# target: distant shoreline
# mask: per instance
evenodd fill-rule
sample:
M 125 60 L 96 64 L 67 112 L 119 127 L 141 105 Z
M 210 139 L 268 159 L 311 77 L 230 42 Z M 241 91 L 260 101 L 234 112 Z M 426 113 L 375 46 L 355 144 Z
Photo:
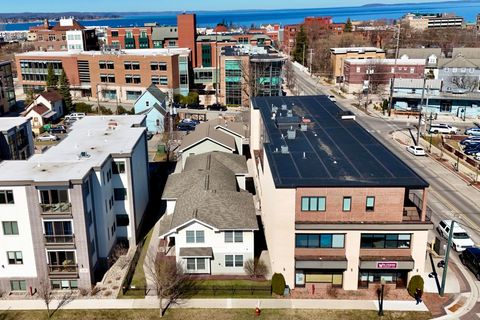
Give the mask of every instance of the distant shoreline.
M 10 21 L 4 22 L 0 20 L 0 24 L 4 25 L 25 24 L 33 24 L 37 23 L 39 24 L 43 24 L 44 20 L 42 19 L 38 19 L 34 20 L 28 20 L 16 21 L 14 22 Z M 126 16 L 118 16 L 114 17 L 108 16 L 95 18 L 83 19 L 85 18 L 75 16 L 74 18 L 79 21 L 90 21 L 111 20 L 116 20 L 124 18 Z M 58 23 L 60 19 L 48 19 L 50 23 L 51 22 Z

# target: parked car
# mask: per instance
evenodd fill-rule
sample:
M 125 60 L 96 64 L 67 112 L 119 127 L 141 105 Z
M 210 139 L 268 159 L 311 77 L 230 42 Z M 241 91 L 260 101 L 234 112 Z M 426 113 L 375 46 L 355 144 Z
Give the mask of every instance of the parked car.
M 464 149 L 464 153 L 467 155 L 473 155 L 479 152 L 480 152 L 480 144 L 475 144 L 477 145 L 472 145 Z
M 471 247 L 464 250 L 460 255 L 460 260 L 467 268 L 471 270 L 477 279 L 478 280 L 480 280 L 480 248 Z
M 474 247 L 474 243 L 471 239 L 467 233 L 458 223 L 454 223 L 453 229 L 452 246 L 453 249 L 458 252 L 465 250 L 467 248 Z M 436 229 L 439 234 L 444 238 L 448 239 L 452 220 L 442 220 L 439 224 Z
M 461 145 L 465 145 L 476 144 L 480 143 L 480 136 L 471 136 L 473 137 L 469 137 L 465 138 L 462 140 L 460 142 Z
M 208 106 L 207 109 L 207 110 L 220 111 L 227 111 L 227 107 L 218 103 L 214 103 L 214 104 Z
M 469 128 L 465 130 L 465 134 L 467 135 L 480 137 L 480 128 L 474 127 L 470 128 Z
M 191 104 L 187 105 L 187 108 L 192 109 L 205 109 L 205 106 L 198 103 L 193 103 L 195 104 Z
M 425 156 L 426 154 L 424 149 L 420 146 L 416 146 L 412 145 L 413 146 L 409 146 L 406 148 L 408 152 L 409 152 L 416 156 Z
M 178 130 L 181 131 L 191 131 L 195 130 L 195 128 L 196 124 L 192 123 L 190 123 L 180 122 L 177 127 Z
M 335 96 L 333 95 L 329 95 L 328 98 L 330 100 L 333 102 L 336 102 L 337 101 Z
M 58 140 L 58 137 L 55 135 L 47 133 L 37 137 L 37 140 L 40 141 L 54 141 Z
M 460 130 L 456 127 L 450 125 L 448 124 L 441 123 L 437 124 L 431 124 L 429 131 L 431 133 L 435 133 L 435 134 L 439 133 L 446 134 L 455 134 L 455 133 Z
M 57 126 L 50 128 L 49 133 L 52 134 L 67 133 L 67 132 L 66 128 L 62 125 L 58 126 Z

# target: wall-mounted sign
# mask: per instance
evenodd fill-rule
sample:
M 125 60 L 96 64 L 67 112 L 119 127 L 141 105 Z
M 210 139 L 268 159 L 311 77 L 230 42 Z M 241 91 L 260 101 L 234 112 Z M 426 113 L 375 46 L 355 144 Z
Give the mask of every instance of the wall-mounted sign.
M 394 262 L 388 261 L 390 262 L 385 262 L 381 261 L 383 262 L 377 262 L 376 264 L 376 268 L 379 269 L 397 269 L 398 265 L 398 262 Z

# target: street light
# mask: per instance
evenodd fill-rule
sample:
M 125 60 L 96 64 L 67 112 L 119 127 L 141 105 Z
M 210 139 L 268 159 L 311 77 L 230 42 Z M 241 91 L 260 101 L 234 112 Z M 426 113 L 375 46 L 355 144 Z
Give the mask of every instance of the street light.
M 379 316 L 383 316 L 384 314 L 383 310 L 384 294 L 384 287 L 386 283 L 386 281 L 382 276 L 381 281 L 381 289 L 377 289 L 377 292 L 379 304 L 379 309 L 378 314 Z

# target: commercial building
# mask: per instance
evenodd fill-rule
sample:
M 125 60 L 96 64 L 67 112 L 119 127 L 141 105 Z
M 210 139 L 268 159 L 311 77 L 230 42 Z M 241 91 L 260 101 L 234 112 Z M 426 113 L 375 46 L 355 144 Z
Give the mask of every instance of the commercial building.
M 87 29 L 74 19 L 74 18 L 61 18 L 56 26 L 50 26 L 48 19 L 45 19 L 43 25 L 31 27 L 27 36 L 27 41 L 31 42 L 31 43 L 37 51 L 56 51 L 79 50 L 98 50 L 99 48 L 98 39 L 95 33 L 95 29 Z
M 0 117 L 0 162 L 4 160 L 24 160 L 29 158 L 34 152 L 33 136 L 29 118 L 19 117 Z
M 257 97 L 252 100 L 251 111 L 251 155 L 255 166 L 254 177 L 261 208 L 261 215 L 272 271 L 283 274 L 290 288 L 338 286 L 346 290 L 354 290 L 379 284 L 381 279 L 398 288 L 405 287 L 410 276 L 424 273 L 428 232 L 433 226 L 427 216 L 427 197 L 428 183 L 353 119 L 343 116 L 342 110 L 325 96 L 306 96 L 302 97 Z
M 12 66 L 10 61 L 0 61 L 0 117 L 4 114 L 9 112 L 12 107 L 16 105 L 15 89 L 14 86 L 12 70 Z
M 145 116 L 92 116 L 76 121 L 65 139 L 42 154 L 37 154 L 26 160 L 0 162 L 0 208 L 3 230 L 0 234 L 2 271 L 0 275 L 0 289 L 4 292 L 26 291 L 30 286 L 34 292 L 41 282 L 50 283 L 52 289 L 89 288 L 101 278 L 112 250 L 117 242 L 124 239 L 132 246 L 136 245 L 149 196 L 147 142 L 146 144 Z
M 464 18 L 453 14 L 441 13 L 414 13 L 416 14 L 409 13 L 404 16 L 403 19 L 412 28 L 419 30 L 433 29 L 440 28 L 464 28 L 465 26 Z
M 385 59 L 385 52 L 382 48 L 368 47 L 349 47 L 345 48 L 330 48 L 330 55 L 332 71 L 333 78 L 334 78 L 337 84 L 343 82 L 344 67 L 344 63 L 345 59 L 356 59 L 360 60 L 365 59 Z
M 350 93 L 362 92 L 368 88 L 378 91 L 387 90 L 392 77 L 408 79 L 423 79 L 425 71 L 425 59 L 365 59 L 361 60 L 355 59 L 346 59 L 344 62 L 344 80 L 343 87 Z
M 171 90 L 175 93 L 187 95 L 189 91 L 189 60 L 190 50 L 179 48 L 177 49 L 139 49 L 104 51 L 69 52 L 65 51 L 51 52 L 27 52 L 16 55 L 16 63 L 18 72 L 19 84 L 23 86 L 24 93 L 29 90 L 42 91 L 46 85 L 46 77 L 49 63 L 53 66 L 54 72 L 58 77 L 64 69 L 69 81 L 73 97 L 91 97 L 99 101 L 134 102 L 146 88 L 153 84 L 166 91 Z

